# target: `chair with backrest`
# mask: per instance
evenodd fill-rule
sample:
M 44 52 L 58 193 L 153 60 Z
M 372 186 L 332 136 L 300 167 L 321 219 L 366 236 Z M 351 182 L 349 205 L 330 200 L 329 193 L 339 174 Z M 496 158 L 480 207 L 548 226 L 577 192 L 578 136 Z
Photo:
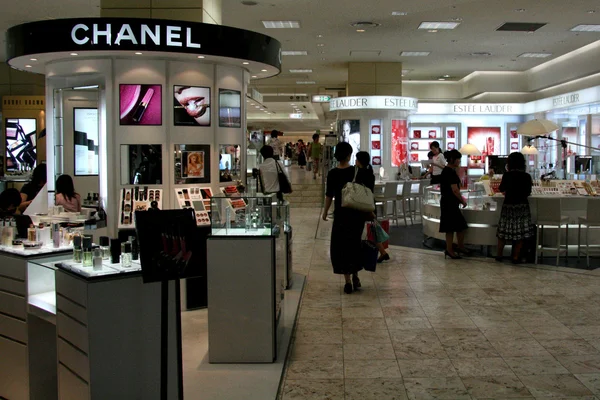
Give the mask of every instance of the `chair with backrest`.
M 382 208 L 383 217 L 388 217 L 386 216 L 392 215 L 397 225 L 398 225 L 397 202 L 397 194 L 398 182 L 386 182 L 384 188 L 383 193 L 375 196 L 376 206 L 381 206 Z M 391 215 L 388 211 L 388 206 L 390 202 L 392 205 L 392 212 Z
M 411 205 L 410 200 L 412 196 L 412 187 L 413 181 L 408 180 L 408 181 L 401 182 L 397 189 L 397 199 L 402 207 L 402 216 L 405 222 L 405 226 L 408 226 L 407 221 L 407 215 L 411 221 L 411 226 L 414 222 L 413 221 L 412 209 Z
M 556 265 L 559 265 L 560 255 L 563 250 L 568 257 L 568 217 L 562 215 L 562 206 L 560 198 L 545 198 L 541 197 L 537 199 L 537 225 L 536 246 L 535 263 L 538 264 L 538 253 L 543 257 L 543 250 L 550 250 L 556 251 Z M 544 247 L 544 227 L 557 227 L 556 238 L 556 247 Z M 561 243 L 561 227 L 566 227 L 566 244 L 563 249 Z
M 586 216 L 578 218 L 578 237 L 577 256 L 579 260 L 581 252 L 581 237 L 582 225 L 585 229 L 585 251 L 587 267 L 589 268 L 590 263 L 589 259 L 590 255 L 589 232 L 590 227 L 600 227 L 600 199 L 594 199 L 590 198 L 587 199 Z M 593 247 L 599 247 L 597 244 Z

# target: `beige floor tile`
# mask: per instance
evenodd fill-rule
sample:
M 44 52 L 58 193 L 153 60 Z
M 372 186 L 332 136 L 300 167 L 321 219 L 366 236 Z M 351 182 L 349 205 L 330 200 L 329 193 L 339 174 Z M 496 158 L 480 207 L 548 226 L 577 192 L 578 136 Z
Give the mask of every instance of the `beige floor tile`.
M 359 330 L 355 330 L 345 329 L 343 335 L 344 344 L 391 344 L 390 336 L 388 330 L 364 329 Z
M 569 374 L 569 372 L 561 363 L 551 356 L 544 357 L 505 357 L 504 360 L 518 376 L 537 375 L 548 375 Z
M 600 395 L 600 373 L 596 373 L 592 374 L 576 374 L 575 377 L 581 382 L 592 392 L 597 395 Z
M 348 330 L 360 330 L 364 329 L 385 330 L 387 329 L 387 325 L 384 318 L 342 318 L 343 325 L 343 329 Z
M 567 356 L 590 355 L 600 354 L 598 350 L 586 341 L 582 339 L 575 340 L 540 340 L 540 344 L 546 348 L 553 356 Z
M 470 341 L 452 342 L 448 344 L 444 344 L 444 349 L 450 358 L 462 358 L 466 359 L 477 358 L 488 358 L 499 357 L 499 354 L 493 346 L 486 340 L 468 340 Z
M 583 356 L 558 356 L 557 358 L 560 363 L 572 373 L 577 374 L 600 373 L 600 355 L 585 355 Z
M 314 318 L 306 317 L 301 317 L 298 319 L 297 326 L 299 330 L 305 330 L 305 328 L 318 329 L 341 329 L 342 325 L 342 320 L 341 316 L 333 316 L 329 317 Z
M 570 340 L 579 339 L 581 338 L 565 326 L 560 327 L 555 327 L 551 328 L 545 327 L 524 327 L 535 339 L 539 341 L 550 340 Z
M 398 330 L 390 329 L 389 332 L 393 343 L 411 343 L 415 342 L 432 343 L 439 343 L 439 339 L 436 333 L 433 329 L 412 329 Z
M 509 376 L 489 376 L 462 378 L 462 380 L 470 395 L 478 399 L 491 398 L 495 399 L 500 398 L 525 398 L 532 395 L 525 386 L 518 378 L 513 375 Z
M 316 379 L 344 379 L 344 365 L 343 361 L 318 361 L 312 360 L 310 361 L 291 361 L 289 364 L 286 379 L 289 380 Z
M 386 320 L 387 325 L 390 330 L 424 329 L 428 328 L 432 328 L 428 318 L 424 317 L 387 317 Z
M 382 307 L 383 312 L 385 317 L 426 317 L 426 315 L 421 307 L 417 306 L 418 307 Z
M 343 349 L 343 354 L 344 360 L 395 360 L 396 358 L 393 346 L 389 343 L 387 344 L 344 344 Z
M 296 332 L 296 343 L 303 344 L 342 344 L 342 329 L 325 329 L 308 327 L 310 328 L 302 329 L 299 328 Z
M 294 345 L 290 358 L 291 360 L 298 361 L 302 361 L 319 360 L 323 361 L 338 360 L 343 360 L 344 356 L 343 346 L 340 344 L 304 344 L 300 343 Z
M 533 339 L 533 336 L 523 328 L 519 326 L 515 327 L 511 326 L 507 327 L 499 326 L 494 327 L 484 327 L 480 329 L 485 336 L 489 340 L 501 341 L 510 340 Z
M 353 379 L 368 378 L 372 379 L 381 378 L 401 378 L 401 376 L 398 364 L 395 360 L 346 360 L 344 363 L 344 374 L 346 379 Z
M 393 379 L 345 379 L 345 400 L 403 400 L 407 399 L 406 391 L 404 385 L 403 380 L 399 378 Z
M 443 359 L 448 358 L 448 356 L 440 342 L 430 342 L 394 342 L 394 349 L 398 360 L 408 360 L 431 359 Z
M 457 376 L 457 373 L 453 365 L 449 359 L 418 359 L 412 360 L 398 360 L 398 362 L 403 378 L 416 378 L 439 377 L 448 377 Z
M 541 375 L 539 376 L 520 376 L 521 380 L 529 390 L 536 398 L 547 397 L 552 397 L 585 396 L 593 395 L 591 391 L 584 386 L 581 382 L 571 375 Z
M 475 328 L 477 327 L 471 318 L 466 317 L 437 316 L 439 317 L 428 317 L 430 324 L 435 328 Z
M 466 342 L 476 340 L 484 341 L 487 339 L 483 334 L 480 329 L 476 328 L 452 328 L 448 329 L 444 328 L 434 328 L 435 331 L 440 340 L 444 344 L 454 344 L 462 342 Z
M 344 307 L 342 310 L 342 317 L 347 318 L 383 318 L 384 316 L 381 307 Z
M 534 339 L 519 339 L 521 340 L 497 341 L 490 341 L 494 347 L 502 357 L 535 357 L 550 356 L 550 353 Z
M 344 400 L 344 381 L 340 379 L 333 380 L 329 379 L 328 380 L 308 379 L 292 380 L 288 379 L 284 384 L 282 400 Z
M 434 378 L 405 378 L 404 382 L 409 399 L 414 400 L 431 400 L 435 399 L 444 400 L 470 400 L 471 398 L 460 378 L 456 377 L 438 377 Z
M 470 358 L 452 359 L 452 362 L 458 372 L 459 376 L 464 377 L 495 376 L 512 376 L 514 375 L 512 371 L 502 358 L 497 357 L 495 358 Z

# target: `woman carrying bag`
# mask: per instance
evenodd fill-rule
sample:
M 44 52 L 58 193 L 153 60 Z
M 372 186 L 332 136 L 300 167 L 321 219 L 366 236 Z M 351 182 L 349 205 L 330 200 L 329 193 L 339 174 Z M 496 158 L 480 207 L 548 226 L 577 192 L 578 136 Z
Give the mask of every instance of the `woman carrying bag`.
M 332 266 L 334 274 L 343 274 L 345 279 L 344 293 L 349 294 L 361 287 L 358 271 L 363 269 L 361 258 L 361 244 L 365 221 L 373 217 L 374 203 L 370 211 L 357 209 L 355 204 L 351 204 L 351 196 L 347 195 L 353 189 L 357 189 L 355 200 L 362 202 L 365 208 L 368 202 L 373 200 L 367 200 L 369 188 L 363 187 L 363 193 L 367 195 L 361 197 L 360 187 L 356 188 L 356 184 L 366 186 L 374 175 L 365 169 L 353 168 L 350 164 L 350 159 L 352 155 L 352 148 L 350 144 L 341 141 L 336 147 L 334 156 L 339 163 L 337 167 L 329 171 L 327 178 L 326 199 L 322 219 L 326 222 L 329 210 L 335 200 L 334 216 L 330 248 Z M 343 199 L 347 203 L 343 207 Z M 346 197 L 341 193 L 346 192 Z

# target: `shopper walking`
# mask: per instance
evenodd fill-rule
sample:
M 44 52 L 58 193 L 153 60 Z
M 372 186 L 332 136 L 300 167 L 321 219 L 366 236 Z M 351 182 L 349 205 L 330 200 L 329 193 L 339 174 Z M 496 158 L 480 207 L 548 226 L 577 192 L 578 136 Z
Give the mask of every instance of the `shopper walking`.
M 275 160 L 279 160 L 282 158 L 283 154 L 283 143 L 278 139 L 279 133 L 279 131 L 275 130 L 273 130 L 270 135 L 271 137 L 269 144 L 273 149 L 274 153 L 273 157 Z
M 530 175 L 525 172 L 526 161 L 522 153 L 518 152 L 514 152 L 509 155 L 507 165 L 508 170 L 503 176 L 499 189 L 505 196 L 497 231 L 498 244 L 496 261 L 502 261 L 503 257 L 503 251 L 507 240 L 511 240 L 513 243 L 512 263 L 516 264 L 521 263 L 520 253 L 523 244 L 523 240 L 532 237 L 534 232 L 528 198 L 531 194 L 532 190 L 532 180 Z
M 361 151 L 356 154 L 355 159 L 356 167 L 357 167 L 364 171 L 364 183 L 362 183 L 374 193 L 375 178 L 371 164 L 370 165 L 371 158 L 368 152 Z M 384 261 L 390 260 L 390 256 L 385 249 L 383 243 L 375 243 L 380 255 L 378 259 L 378 263 L 382 263 Z M 373 214 L 372 218 L 375 219 L 377 215 Z M 375 236 L 375 231 L 371 233 Z
M 430 149 L 433 154 L 432 161 L 431 185 L 433 185 L 441 183 L 441 175 L 443 170 L 446 165 L 446 160 L 443 153 L 441 152 L 440 145 L 438 141 L 433 141 L 430 146 Z
M 75 191 L 73 180 L 70 175 L 62 175 L 58 177 L 56 184 L 56 189 L 55 204 L 58 206 L 63 206 L 65 211 L 70 212 L 75 212 L 80 213 L 82 208 L 80 195 Z
M 306 148 L 302 139 L 299 139 L 297 143 L 298 143 L 297 149 L 298 155 L 298 164 L 302 170 L 307 165 L 307 161 Z
M 309 144 L 308 148 L 308 152 L 312 160 L 313 179 L 317 180 L 317 176 L 319 173 L 320 161 L 322 150 L 322 146 L 319 142 L 319 134 L 315 133 L 312 137 L 313 141 Z
M 263 146 L 260 151 L 261 154 L 264 160 L 262 164 L 259 165 L 259 180 L 262 193 L 267 194 L 276 193 L 278 200 L 282 201 L 284 200 L 279 179 L 279 173 L 283 172 L 291 188 L 291 182 L 281 162 L 274 159 L 273 148 L 270 146 Z
M 345 185 L 356 178 L 357 183 L 367 184 L 372 178 L 372 171 L 368 171 L 364 168 L 353 168 L 350 164 L 350 159 L 352 155 L 352 147 L 349 143 L 341 142 L 336 147 L 334 156 L 338 162 L 338 167 L 330 170 L 327 177 L 326 192 L 326 200 L 322 218 L 325 222 L 330 208 L 335 200 L 332 233 L 330 247 L 330 255 L 334 274 L 344 274 L 345 281 L 344 292 L 349 294 L 361 287 L 358 273 L 362 268 L 360 258 L 361 239 L 365 221 L 371 218 L 371 214 L 356 210 L 342 207 L 342 190 Z
M 463 208 L 467 206 L 466 200 L 462 196 L 460 190 L 461 182 L 456 170 L 460 167 L 461 153 L 456 150 L 446 151 L 444 155 L 448 163 L 440 175 L 441 197 L 440 205 L 441 211 L 440 224 L 439 233 L 445 233 L 446 239 L 446 243 L 445 258 L 460 259 L 460 255 L 456 254 L 453 247 L 453 243 L 454 233 L 456 233 L 458 244 L 458 252 L 468 255 L 471 253 L 464 246 L 464 240 L 465 232 L 468 227 L 467 223 L 459 208 L 462 204 Z

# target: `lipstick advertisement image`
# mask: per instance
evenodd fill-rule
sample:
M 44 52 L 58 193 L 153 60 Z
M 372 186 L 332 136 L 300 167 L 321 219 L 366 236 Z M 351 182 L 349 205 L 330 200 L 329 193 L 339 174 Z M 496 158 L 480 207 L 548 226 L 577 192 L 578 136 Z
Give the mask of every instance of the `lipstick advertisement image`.
M 219 89 L 219 127 L 241 128 L 241 93 L 240 91 L 225 89 Z
M 210 88 L 206 87 L 178 86 L 174 86 L 174 125 L 179 126 L 211 126 L 211 110 L 210 105 L 211 101 Z
M 162 125 L 162 89 L 161 85 L 148 85 L 120 84 L 120 125 Z

